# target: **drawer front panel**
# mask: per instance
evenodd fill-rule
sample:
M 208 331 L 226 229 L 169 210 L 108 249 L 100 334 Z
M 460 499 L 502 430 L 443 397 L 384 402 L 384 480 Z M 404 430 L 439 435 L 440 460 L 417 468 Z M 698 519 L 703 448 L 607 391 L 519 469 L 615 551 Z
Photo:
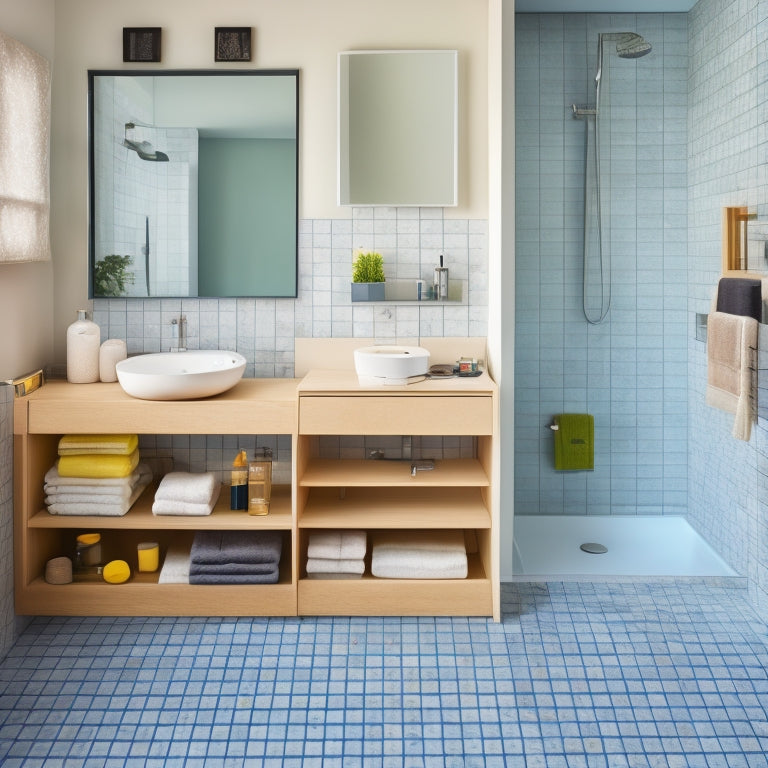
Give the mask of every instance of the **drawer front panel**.
M 301 396 L 300 401 L 299 432 L 305 434 L 361 435 L 488 435 L 492 434 L 493 418 L 492 397 L 476 396 L 471 397 L 445 396 L 415 397 L 400 396 Z

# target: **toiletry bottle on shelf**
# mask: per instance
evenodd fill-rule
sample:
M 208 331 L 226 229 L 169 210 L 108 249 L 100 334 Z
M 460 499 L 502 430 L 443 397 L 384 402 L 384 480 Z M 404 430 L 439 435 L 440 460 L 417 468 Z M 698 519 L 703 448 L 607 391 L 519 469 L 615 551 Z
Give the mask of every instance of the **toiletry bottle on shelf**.
M 272 451 L 266 447 L 256 451 L 255 458 L 248 464 L 248 512 L 252 515 L 268 515 L 271 496 L 272 460 Z
M 248 467 L 247 454 L 245 450 L 241 450 L 236 457 L 233 463 L 231 473 L 230 506 L 230 510 L 246 510 L 248 506 Z
M 435 267 L 434 274 L 434 299 L 444 301 L 448 299 L 448 293 L 449 271 L 447 267 L 443 266 L 443 262 L 444 258 L 442 254 L 440 256 L 440 267 Z
M 102 563 L 101 548 L 101 535 L 98 533 L 87 533 L 77 536 L 73 570 L 74 574 L 93 574 L 100 573 Z
M 97 324 L 87 319 L 87 311 L 80 308 L 77 312 L 77 320 L 68 327 L 66 336 L 67 348 L 67 380 L 72 383 L 90 383 L 99 381 L 100 369 L 100 330 Z

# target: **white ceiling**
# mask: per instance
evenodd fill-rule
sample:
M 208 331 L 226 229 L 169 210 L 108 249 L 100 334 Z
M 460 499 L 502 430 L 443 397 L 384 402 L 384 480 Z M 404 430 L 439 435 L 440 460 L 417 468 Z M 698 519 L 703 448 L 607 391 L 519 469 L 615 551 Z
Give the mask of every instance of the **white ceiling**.
M 550 12 L 565 13 L 586 12 L 609 13 L 687 12 L 694 6 L 697 0 L 516 0 L 514 9 L 518 12 L 534 12 L 545 13 Z

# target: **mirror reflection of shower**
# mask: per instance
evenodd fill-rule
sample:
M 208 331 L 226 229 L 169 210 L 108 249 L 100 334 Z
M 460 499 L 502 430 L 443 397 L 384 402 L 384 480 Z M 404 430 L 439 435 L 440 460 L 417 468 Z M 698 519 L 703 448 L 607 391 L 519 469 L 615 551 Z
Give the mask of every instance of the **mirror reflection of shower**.
M 583 238 L 583 279 L 582 306 L 585 319 L 591 324 L 601 324 L 608 316 L 611 304 L 610 252 L 604 254 L 603 205 L 601 183 L 601 140 L 600 136 L 601 112 L 601 89 L 603 81 L 604 55 L 614 52 L 622 59 L 638 59 L 653 50 L 651 44 L 638 34 L 631 32 L 611 32 L 598 34 L 597 65 L 595 80 L 595 106 L 583 106 L 571 105 L 573 119 L 585 119 L 584 185 Z M 590 309 L 588 300 L 589 286 L 593 271 L 598 273 L 600 304 L 599 308 Z M 606 42 L 615 43 L 615 47 L 604 48 Z
M 128 138 L 128 131 L 135 131 L 137 124 L 134 122 L 127 122 L 125 125 L 123 145 L 129 149 L 136 152 L 140 159 L 148 161 L 152 161 L 169 162 L 169 156 L 165 153 L 154 149 L 151 143 L 145 140 L 137 140 L 132 138 Z

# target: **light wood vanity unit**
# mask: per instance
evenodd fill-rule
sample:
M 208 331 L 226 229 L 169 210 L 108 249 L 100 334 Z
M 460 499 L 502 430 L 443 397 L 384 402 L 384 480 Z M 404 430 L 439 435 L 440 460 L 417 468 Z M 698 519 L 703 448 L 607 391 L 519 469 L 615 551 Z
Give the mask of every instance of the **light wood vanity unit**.
M 497 388 L 489 376 L 428 381 L 401 387 L 360 387 L 353 371 L 314 370 L 301 379 L 245 379 L 227 393 L 203 400 L 166 402 L 142 401 L 126 395 L 117 383 L 77 385 L 54 381 L 14 403 L 14 510 L 15 607 L 18 614 L 61 615 L 481 615 L 500 619 L 496 440 L 498 416 Z M 73 517 L 48 514 L 44 504 L 43 477 L 55 461 L 59 437 L 73 433 L 197 434 L 202 435 L 290 434 L 292 438 L 292 486 L 275 488 L 269 515 L 262 517 L 229 511 L 229 489 L 225 487 L 211 516 L 154 516 L 151 511 L 155 483 L 123 517 Z M 279 582 L 275 586 L 158 584 L 158 573 L 134 573 L 125 585 L 109 585 L 97 578 L 65 585 L 49 585 L 43 578 L 46 560 L 71 552 L 78 533 L 101 531 L 104 560 L 123 558 L 135 569 L 137 542 L 158 540 L 162 556 L 170 542 L 191 541 L 195 531 L 203 528 L 238 530 L 261 528 L 283 531 L 284 540 Z M 316 580 L 305 578 L 308 534 L 319 529 L 407 530 L 461 529 L 470 555 L 467 579 L 385 579 L 370 577 L 370 546 L 365 577 L 353 580 Z M 476 449 L 473 457 L 436 460 L 434 470 L 411 473 L 409 461 L 322 458 L 319 448 L 324 436 L 345 435 L 471 436 Z
M 430 380 L 405 386 L 360 386 L 353 370 L 311 370 L 299 384 L 299 430 L 296 466 L 296 500 L 299 552 L 298 609 L 299 615 L 487 615 L 499 619 L 498 515 L 494 498 L 494 441 L 497 419 L 497 389 L 489 376 Z M 369 567 L 363 579 L 323 581 L 305 578 L 307 539 L 313 529 L 361 529 L 371 532 L 378 530 L 462 529 L 469 554 L 469 574 L 467 579 L 385 579 L 371 577 Z M 436 460 L 434 470 L 411 473 L 411 461 L 321 458 L 318 451 L 321 438 L 328 435 L 472 436 L 476 443 L 476 457 Z
M 296 438 L 296 379 L 242 379 L 232 390 L 211 399 L 167 402 L 145 401 L 126 396 L 118 383 L 76 384 L 52 381 L 30 395 L 15 401 L 14 426 L 14 531 L 15 609 L 18 614 L 59 615 L 296 615 L 296 571 L 294 554 L 294 521 L 291 487 L 276 487 L 268 516 L 259 517 L 229 510 L 229 489 L 224 487 L 211 516 L 153 516 L 151 509 L 155 484 L 149 487 L 124 517 L 50 515 L 44 506 L 43 477 L 55 461 L 59 437 L 71 433 L 206 434 L 289 434 Z M 284 531 L 279 582 L 275 585 L 202 586 L 157 583 L 159 573 L 136 573 L 136 545 L 143 540 L 159 541 L 162 555 L 170 542 L 191 541 L 196 529 L 233 530 L 261 528 Z M 76 535 L 88 531 L 102 532 L 103 560 L 122 558 L 130 564 L 134 574 L 126 584 L 109 585 L 98 577 L 65 585 L 48 585 L 43 578 L 46 560 L 72 551 Z

